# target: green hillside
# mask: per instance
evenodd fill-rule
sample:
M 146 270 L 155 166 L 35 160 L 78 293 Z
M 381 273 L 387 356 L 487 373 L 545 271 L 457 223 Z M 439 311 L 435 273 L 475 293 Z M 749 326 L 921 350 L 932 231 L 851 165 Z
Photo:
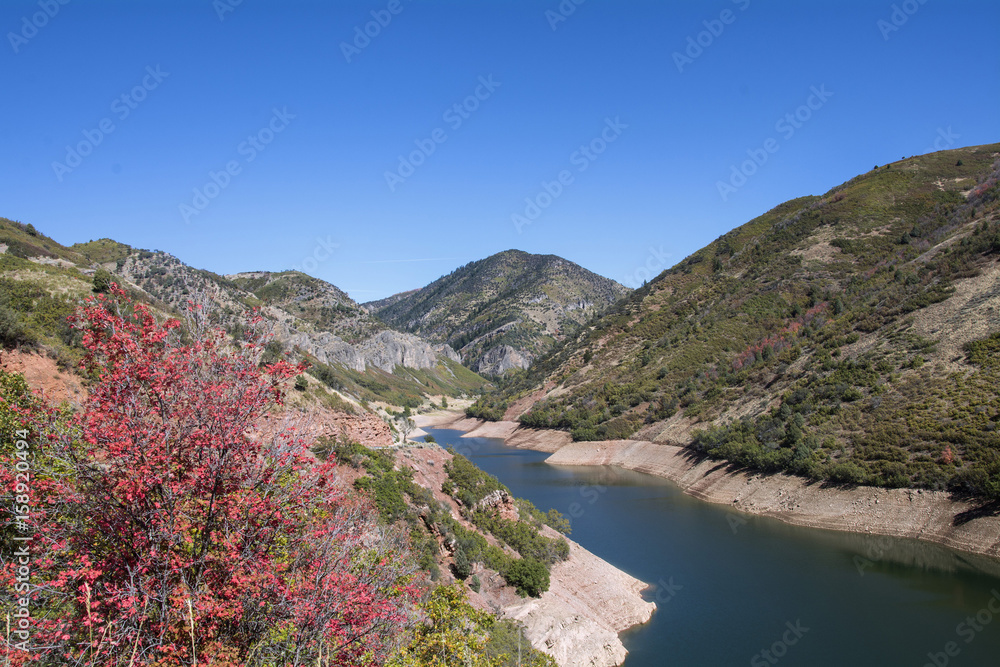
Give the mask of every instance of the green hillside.
M 1000 497 L 1000 222 L 997 211 L 1000 144 L 937 152 L 878 167 L 821 195 L 794 199 L 729 232 L 630 295 L 572 339 L 536 361 L 525 376 L 499 394 L 483 397 L 469 412 L 487 418 L 516 418 L 526 425 L 570 430 L 576 440 L 631 438 L 683 444 L 698 452 L 756 469 L 790 471 L 816 479 L 891 486 L 913 486 Z

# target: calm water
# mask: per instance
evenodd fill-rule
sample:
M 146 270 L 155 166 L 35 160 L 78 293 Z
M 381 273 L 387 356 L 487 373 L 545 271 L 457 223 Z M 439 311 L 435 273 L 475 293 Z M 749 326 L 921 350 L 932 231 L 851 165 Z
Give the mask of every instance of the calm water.
M 495 439 L 461 438 L 459 430 L 430 430 L 439 443 L 452 446 L 499 479 L 517 496 L 527 498 L 544 511 L 553 507 L 572 518 L 572 539 L 629 574 L 658 587 L 649 594 L 659 605 L 650 623 L 622 635 L 630 654 L 625 667 L 752 665 L 881 667 L 899 665 L 1000 666 L 1000 614 L 989 609 L 994 590 L 993 610 L 1000 613 L 1000 580 L 983 571 L 1000 572 L 1000 562 L 982 560 L 916 541 L 864 536 L 788 526 L 775 520 L 739 514 L 688 497 L 664 479 L 614 468 L 552 466 L 544 463 L 547 454 L 510 448 Z

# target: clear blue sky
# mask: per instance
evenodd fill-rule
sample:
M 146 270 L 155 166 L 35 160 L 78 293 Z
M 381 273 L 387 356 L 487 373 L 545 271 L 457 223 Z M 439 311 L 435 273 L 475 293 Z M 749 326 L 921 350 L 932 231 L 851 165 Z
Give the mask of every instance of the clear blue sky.
M 68 0 L 4 0 L 0 7 L 0 89 L 4 97 L 0 139 L 0 215 L 32 224 L 65 244 L 108 236 L 134 246 L 168 251 L 194 266 L 222 273 L 302 267 L 364 301 L 424 285 L 458 266 L 508 248 L 561 256 L 626 283 L 677 262 L 713 239 L 791 197 L 819 193 L 877 165 L 938 148 L 1000 141 L 1000 4 L 993 0 L 913 0 L 894 2 L 719 0 L 692 2 L 585 1 L 563 18 L 559 1 L 306 0 Z M 744 182 L 728 180 L 749 153 L 768 157 Z M 435 147 L 410 174 L 398 161 L 419 147 Z M 526 197 L 547 205 L 528 225 L 515 226 L 512 214 L 528 215 Z M 353 41 L 374 16 L 388 25 L 367 25 L 374 37 Z M 719 180 L 741 185 L 720 195 Z M 89 155 L 67 157 L 67 145 Z M 406 176 L 387 184 L 386 171 Z

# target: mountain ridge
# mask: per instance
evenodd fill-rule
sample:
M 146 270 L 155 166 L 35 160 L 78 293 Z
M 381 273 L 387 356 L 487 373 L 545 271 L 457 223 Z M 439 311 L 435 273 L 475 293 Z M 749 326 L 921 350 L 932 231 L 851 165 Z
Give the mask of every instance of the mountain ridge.
M 517 250 L 507 250 L 465 265 L 423 287 L 364 304 L 381 319 L 403 330 L 413 332 L 456 349 L 467 366 L 487 375 L 500 375 L 512 368 L 527 368 L 533 358 L 627 293 L 627 288 L 556 255 L 536 255 Z
M 0 337 L 5 345 L 45 344 L 65 358 L 64 366 L 75 365 L 73 333 L 64 320 L 91 291 L 104 291 L 111 282 L 117 282 L 164 315 L 184 317 L 191 304 L 207 307 L 209 323 L 237 334 L 244 313 L 256 309 L 268 322 L 274 339 L 267 349 L 271 359 L 287 351 L 312 363 L 310 371 L 333 389 L 354 395 L 356 399 L 416 407 L 427 395 L 459 396 L 477 391 L 486 382 L 458 363 L 458 355 L 445 345 L 428 342 L 412 334 L 395 331 L 371 315 L 336 286 L 300 272 L 247 272 L 226 277 L 188 265 L 169 253 L 135 248 L 107 238 L 66 247 L 38 232 L 34 227 L 2 218 L 0 224 L 0 273 L 9 296 L 0 300 Z

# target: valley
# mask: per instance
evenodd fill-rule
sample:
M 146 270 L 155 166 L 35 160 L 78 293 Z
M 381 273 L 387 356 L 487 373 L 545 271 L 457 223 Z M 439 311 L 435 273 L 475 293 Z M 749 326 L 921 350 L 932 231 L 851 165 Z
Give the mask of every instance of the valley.
M 984 667 L 1000 656 L 1000 115 L 1000 4 L 995 1 L 869 3 L 489 1 L 148 0 L 4 0 L 9 51 L 2 71 L 9 121 L 0 133 L 0 612 L 0 667 L 886 667 Z
M 0 219 L 0 332 L 4 378 L 21 378 L 70 410 L 92 410 L 91 378 L 75 375 L 87 337 L 66 320 L 86 298 L 123 300 L 154 313 L 154 321 L 177 317 L 186 337 L 216 329 L 259 346 L 261 369 L 277 364 L 292 378 L 280 407 L 262 415 L 249 433 L 263 444 L 294 430 L 319 464 L 336 466 L 343 492 L 369 499 L 384 525 L 405 534 L 415 565 L 438 590 L 459 585 L 471 606 L 505 618 L 492 646 L 521 636 L 532 661 L 601 666 L 652 664 L 642 654 L 678 590 L 669 577 L 635 576 L 650 564 L 618 569 L 643 548 L 623 536 L 613 550 L 589 531 L 580 544 L 561 535 L 605 504 L 607 485 L 587 483 L 567 499 L 557 479 L 615 479 L 613 486 L 665 489 L 717 507 L 733 535 L 761 520 L 842 533 L 837 550 L 859 538 L 886 540 L 850 557 L 860 577 L 891 562 L 943 572 L 928 577 L 999 577 L 1000 548 L 997 350 L 1000 144 L 922 156 L 860 176 L 819 198 L 796 199 L 733 231 L 633 291 L 558 257 L 506 251 L 459 268 L 425 287 L 361 305 L 332 284 L 298 271 L 246 271 L 223 276 L 189 266 L 169 253 L 134 248 L 106 238 L 66 247 L 26 224 Z M 515 490 L 522 474 L 555 474 L 541 511 L 488 473 L 511 474 Z M 528 453 L 541 468 L 494 467 L 506 446 Z

